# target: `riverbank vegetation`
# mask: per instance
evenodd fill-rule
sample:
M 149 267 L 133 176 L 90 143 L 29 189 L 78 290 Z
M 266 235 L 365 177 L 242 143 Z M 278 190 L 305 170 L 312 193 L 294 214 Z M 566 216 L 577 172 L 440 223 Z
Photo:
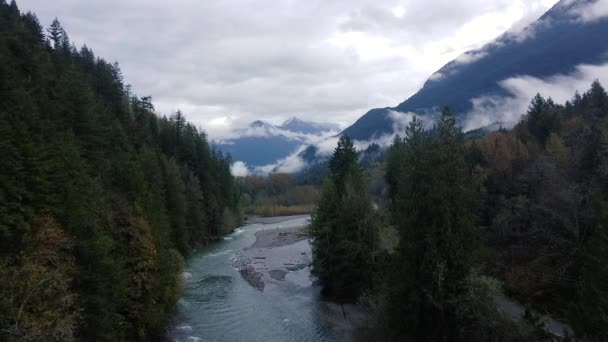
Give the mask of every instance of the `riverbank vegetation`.
M 180 111 L 168 117 L 158 115 L 149 97 L 137 97 L 123 79 L 119 66 L 96 56 L 89 47 L 76 48 L 57 20 L 45 31 L 33 13 L 21 14 L 14 0 L 9 4 L 0 0 L 0 153 L 2 157 L 0 172 L 0 341 L 70 341 L 75 339 L 93 341 L 149 340 L 162 336 L 169 316 L 178 298 L 183 260 L 198 245 L 230 231 L 240 220 L 238 202 L 240 194 L 230 171 L 230 159 L 209 146 L 206 134 L 186 121 Z
M 248 176 L 239 179 L 242 190 L 241 204 L 245 214 L 265 217 L 310 214 L 319 195 L 319 188 L 313 185 L 301 184 L 297 178 L 287 174 L 278 173 L 265 176 Z
M 352 301 L 371 302 L 375 317 L 374 340 L 451 341 L 495 341 L 550 340 L 562 332 L 545 329 L 529 310 L 520 318 L 501 305 L 500 299 L 508 297 L 538 312 L 546 313 L 572 327 L 574 335 L 566 338 L 588 341 L 604 341 L 608 339 L 608 267 L 608 230 L 605 224 L 608 198 L 608 95 L 599 82 L 595 82 L 588 91 L 561 105 L 539 95 L 534 98 L 527 113 L 513 129 L 497 131 L 475 139 L 466 139 L 456 125 L 454 117 L 446 108 L 433 129 L 424 131 L 419 120 L 413 119 L 403 138 L 396 138 L 386 157 L 385 190 L 387 207 L 376 212 L 389 212 L 379 231 L 397 231 L 398 241 L 396 248 L 383 248 L 373 243 L 377 238 L 371 233 L 357 246 L 366 246 L 366 263 L 361 272 L 375 275 L 373 281 L 365 283 L 362 290 L 344 292 Z M 348 196 L 338 191 L 332 171 L 313 215 L 315 271 L 323 285 L 334 291 L 341 282 L 353 283 L 351 273 L 329 268 L 344 261 L 338 259 L 349 254 L 335 246 L 353 241 L 345 234 L 326 235 L 334 225 L 352 233 L 379 229 L 376 219 L 351 228 L 347 223 L 337 225 L 348 210 L 340 205 Z M 359 211 L 366 217 L 373 216 L 370 202 L 361 194 Z M 360 259 L 346 257 L 346 264 L 354 268 L 361 264 Z M 334 238 L 327 249 L 322 249 L 324 235 Z

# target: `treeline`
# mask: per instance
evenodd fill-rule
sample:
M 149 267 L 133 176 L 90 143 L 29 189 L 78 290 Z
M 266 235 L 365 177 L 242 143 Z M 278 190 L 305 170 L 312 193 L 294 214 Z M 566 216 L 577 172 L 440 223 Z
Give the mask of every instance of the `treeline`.
M 168 117 L 156 116 L 150 97 L 137 98 L 123 80 L 119 67 L 95 56 L 86 45 L 77 50 L 57 20 L 45 31 L 33 13 L 21 14 L 15 2 L 0 1 L 0 226 L 0 340 L 17 341 L 92 341 L 149 340 L 162 337 L 168 318 L 178 298 L 184 257 L 198 244 L 211 240 L 228 231 L 239 223 L 238 200 L 240 196 L 230 171 L 230 159 L 210 147 L 205 133 L 188 123 L 180 112 Z
M 307 185 L 301 184 L 298 178 L 288 174 L 277 173 L 266 176 L 247 176 L 239 179 L 239 183 L 242 191 L 241 204 L 245 213 L 251 215 L 257 215 L 267 217 L 306 214 L 310 213 L 319 194 L 319 187 L 312 185 Z
M 413 119 L 403 138 L 397 137 L 388 153 L 386 164 L 387 216 L 382 209 L 369 213 L 372 204 L 361 192 L 357 211 L 348 211 L 352 206 L 342 206 L 349 196 L 337 191 L 334 182 L 348 178 L 336 176 L 332 170 L 313 216 L 315 271 L 325 288 L 335 292 L 333 296 L 370 304 L 375 314 L 375 327 L 370 334 L 374 340 L 449 341 L 549 341 L 556 337 L 543 328 L 534 312 L 546 313 L 572 327 L 574 335 L 566 338 L 587 341 L 608 341 L 608 151 L 608 94 L 597 80 L 588 91 L 562 105 L 538 95 L 533 99 L 528 112 L 512 130 L 502 130 L 474 140 L 465 139 L 451 112 L 446 108 L 433 130 L 424 130 L 419 119 Z M 532 309 L 523 317 L 511 316 L 502 298 L 510 298 Z M 382 237 L 377 234 L 394 228 L 399 241 L 396 247 L 383 248 Z M 350 225 L 346 218 L 356 212 L 364 216 L 359 226 Z M 361 284 L 354 291 L 342 284 Z M 352 255 L 353 251 L 365 251 L 363 258 Z M 338 250 L 339 244 L 348 244 L 349 250 Z M 384 222 L 366 219 L 375 215 Z M 340 155 L 336 149 L 332 162 Z

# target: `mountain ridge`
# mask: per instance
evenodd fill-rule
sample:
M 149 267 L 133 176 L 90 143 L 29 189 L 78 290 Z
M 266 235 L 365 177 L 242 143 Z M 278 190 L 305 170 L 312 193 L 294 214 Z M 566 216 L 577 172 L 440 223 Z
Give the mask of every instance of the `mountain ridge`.
M 506 97 L 511 95 L 501 87 L 500 82 L 511 77 L 526 75 L 540 78 L 544 78 L 559 74 L 568 74 L 574 72 L 577 66 L 584 64 L 594 65 L 608 61 L 608 46 L 605 41 L 608 31 L 608 20 L 601 18 L 591 21 L 583 21 L 580 16 L 586 5 L 594 4 L 592 0 L 562 0 L 556 4 L 536 21 L 517 32 L 507 32 L 479 49 L 471 50 L 446 64 L 430 76 L 420 90 L 395 107 L 376 108 L 369 111 L 341 133 L 358 140 L 368 140 L 375 136 L 393 133 L 390 111 L 405 113 L 412 112 L 422 116 L 436 113 L 440 107 L 448 105 L 457 115 L 461 124 L 473 107 L 472 100 L 484 96 Z M 560 58 L 553 58 L 559 54 Z

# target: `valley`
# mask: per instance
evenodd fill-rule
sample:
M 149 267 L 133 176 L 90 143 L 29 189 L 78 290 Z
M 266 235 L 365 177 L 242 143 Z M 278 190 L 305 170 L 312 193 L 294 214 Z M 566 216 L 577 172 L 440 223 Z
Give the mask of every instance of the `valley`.
M 0 0 L 0 342 L 136 341 L 379 341 L 608 342 L 608 83 L 608 0 L 371 1 L 295 2 L 190 1 L 178 2 L 118 0 L 81 3 L 68 0 Z

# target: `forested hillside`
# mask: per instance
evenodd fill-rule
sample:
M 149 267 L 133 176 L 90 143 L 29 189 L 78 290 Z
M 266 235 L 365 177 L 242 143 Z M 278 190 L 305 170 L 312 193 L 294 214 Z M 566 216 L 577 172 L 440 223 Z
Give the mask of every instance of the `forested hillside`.
M 149 340 L 160 336 L 178 297 L 183 261 L 195 246 L 215 238 L 235 227 L 239 220 L 238 205 L 239 194 L 229 170 L 230 160 L 209 146 L 205 133 L 188 123 L 180 112 L 167 117 L 157 115 L 149 97 L 137 98 L 122 78 L 119 67 L 95 56 L 86 45 L 77 50 L 57 20 L 45 31 L 33 13 L 20 14 L 16 4 L 0 1 L 0 340 L 41 341 L 68 341 L 76 339 L 91 341 Z
M 386 167 L 386 218 L 381 228 L 382 209 L 369 213 L 372 203 L 364 194 L 352 195 L 357 186 L 346 185 L 346 193 L 334 184 L 357 178 L 339 176 L 332 170 L 315 210 L 311 227 L 314 238 L 314 268 L 325 288 L 353 301 L 369 303 L 376 314 L 376 328 L 370 333 L 369 340 L 447 341 L 554 341 L 557 334 L 581 341 L 608 341 L 608 171 L 608 94 L 597 80 L 587 92 L 562 105 L 538 95 L 533 99 L 528 112 L 514 129 L 496 132 L 473 140 L 467 139 L 457 126 L 454 114 L 445 108 L 435 128 L 425 131 L 419 119 L 412 120 L 403 138 L 397 137 L 387 156 Z M 544 313 L 570 326 L 574 333 L 544 329 L 536 313 Z M 503 305 L 505 297 L 530 309 L 520 318 Z M 391 230 L 398 236 L 398 245 L 383 244 L 382 240 L 395 238 L 381 234 L 378 245 L 375 234 Z M 335 164 L 342 156 L 339 146 L 331 162 Z M 361 217 L 357 224 L 349 224 L 349 217 Z M 365 274 L 374 276 L 374 280 L 359 281 Z M 356 292 L 343 285 L 358 286 Z M 355 198 L 357 205 L 344 205 Z M 364 259 L 354 257 L 364 252 Z
M 578 337 L 584 340 L 605 341 L 608 337 L 608 225 L 608 94 L 597 80 L 583 95 L 576 93 L 572 100 L 560 105 L 539 95 L 534 98 L 523 121 L 512 130 L 494 133 L 468 144 L 465 157 L 470 169 L 470 180 L 476 204 L 474 210 L 484 248 L 484 265 L 487 272 L 503 281 L 505 290 L 519 300 L 571 324 Z

